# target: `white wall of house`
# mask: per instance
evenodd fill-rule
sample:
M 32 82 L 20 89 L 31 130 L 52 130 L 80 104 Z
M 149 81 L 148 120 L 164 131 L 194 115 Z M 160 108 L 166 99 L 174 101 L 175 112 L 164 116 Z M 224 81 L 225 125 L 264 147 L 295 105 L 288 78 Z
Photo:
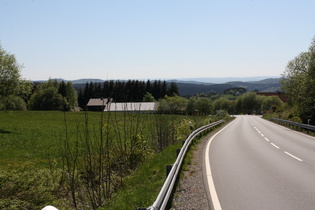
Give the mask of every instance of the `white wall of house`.
M 157 103 L 155 102 L 129 102 L 123 103 L 110 103 L 105 107 L 104 111 L 110 111 L 127 112 L 155 112 L 157 109 Z

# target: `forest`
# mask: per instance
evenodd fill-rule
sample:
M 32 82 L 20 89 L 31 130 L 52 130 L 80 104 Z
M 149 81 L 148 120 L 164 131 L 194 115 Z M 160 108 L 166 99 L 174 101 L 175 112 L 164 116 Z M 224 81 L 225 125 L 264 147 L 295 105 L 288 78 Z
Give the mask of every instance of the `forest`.
M 121 81 L 117 80 L 117 81 L 110 80 L 102 83 L 94 82 L 87 82 L 83 90 L 81 89 L 78 90 L 78 103 L 80 107 L 84 109 L 90 98 L 112 98 L 116 102 L 134 102 L 153 101 L 157 101 L 162 98 L 166 96 L 172 96 L 179 95 L 177 86 L 175 82 L 169 83 L 168 85 L 166 81 L 156 80 L 152 81 L 148 80 L 146 81 L 135 80 Z M 148 98 L 148 94 L 152 95 L 152 99 Z

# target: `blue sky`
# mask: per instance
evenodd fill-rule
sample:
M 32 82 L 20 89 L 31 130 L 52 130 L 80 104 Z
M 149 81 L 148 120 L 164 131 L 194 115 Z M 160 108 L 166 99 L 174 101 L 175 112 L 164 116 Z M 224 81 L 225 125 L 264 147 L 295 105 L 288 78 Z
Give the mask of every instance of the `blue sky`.
M 280 76 L 283 72 L 287 63 L 300 53 L 307 50 L 315 34 L 315 0 L 309 0 L 153 0 L 104 0 L 100 1 L 58 0 L 0 0 L 0 43 L 5 50 L 16 55 L 17 61 L 25 67 L 21 69 L 21 74 L 24 79 L 35 80 L 53 78 L 61 78 L 71 80 L 83 78 L 116 79 L 160 79 L 210 77 L 241 77 L 264 76 Z

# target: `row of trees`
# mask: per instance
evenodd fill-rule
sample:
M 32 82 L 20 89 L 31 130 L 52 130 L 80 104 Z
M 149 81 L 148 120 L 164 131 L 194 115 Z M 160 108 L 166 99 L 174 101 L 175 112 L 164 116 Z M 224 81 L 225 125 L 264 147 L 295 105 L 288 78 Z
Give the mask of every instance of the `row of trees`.
M 203 115 L 216 114 L 222 112 L 226 112 L 232 114 L 260 114 L 264 112 L 275 112 L 276 110 L 280 111 L 282 109 L 283 103 L 278 96 L 264 96 L 258 95 L 254 92 L 247 92 L 238 97 L 236 100 L 230 100 L 224 96 L 221 97 L 213 101 L 208 98 L 195 96 L 188 99 L 181 97 L 177 96 L 169 97 L 167 96 L 159 101 L 159 112 L 163 113 L 178 114 L 199 115 Z
M 91 82 L 86 84 L 83 90 L 79 89 L 78 97 L 79 107 L 84 108 L 88 102 L 90 98 L 113 98 L 115 102 L 141 102 L 145 100 L 158 100 L 166 96 L 171 96 L 178 95 L 178 88 L 175 82 L 169 83 L 165 81 L 157 80 L 153 81 L 147 80 L 147 82 L 143 81 L 136 80 L 120 81 L 116 81 L 110 80 L 103 83 L 95 83 Z M 148 98 L 148 93 L 150 94 Z

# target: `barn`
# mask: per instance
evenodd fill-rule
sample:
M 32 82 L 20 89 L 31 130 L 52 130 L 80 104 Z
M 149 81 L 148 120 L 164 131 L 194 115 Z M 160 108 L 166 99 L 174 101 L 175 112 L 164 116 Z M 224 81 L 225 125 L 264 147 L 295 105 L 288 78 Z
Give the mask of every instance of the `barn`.
M 151 113 L 156 112 L 158 103 L 154 102 L 115 102 L 110 98 L 94 98 L 90 99 L 87 105 L 87 110 L 92 111 L 97 111 L 118 112 L 137 112 L 144 113 L 142 112 Z
M 110 98 L 91 98 L 88 103 L 87 106 L 87 110 L 90 111 L 103 111 L 108 103 L 109 103 L 113 100 Z

